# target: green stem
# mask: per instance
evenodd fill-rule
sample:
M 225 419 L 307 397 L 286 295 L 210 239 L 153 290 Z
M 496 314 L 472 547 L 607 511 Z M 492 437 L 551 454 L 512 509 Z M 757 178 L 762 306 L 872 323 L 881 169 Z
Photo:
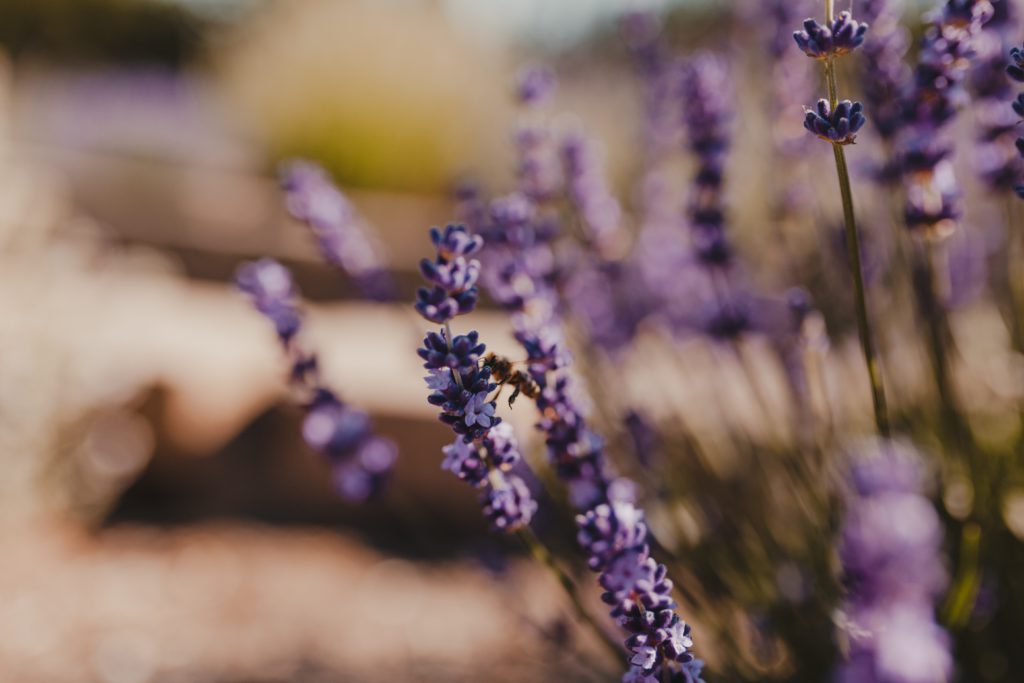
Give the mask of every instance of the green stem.
M 980 586 L 979 565 L 981 530 L 978 524 L 972 522 L 965 525 L 962 531 L 960 551 L 960 568 L 943 610 L 943 622 L 952 630 L 960 630 L 966 625 L 977 598 Z
M 872 337 L 866 302 L 866 298 L 860 254 L 860 242 L 856 224 L 850 179 L 843 146 L 839 144 L 832 144 L 834 153 L 842 201 L 849 266 L 854 282 L 856 314 L 861 345 L 869 377 L 876 427 L 882 437 L 888 438 L 890 434 L 887 406 L 881 369 Z M 824 64 L 831 110 L 835 111 L 838 101 L 838 91 L 833 58 L 828 58 Z M 832 18 L 832 0 L 826 0 L 826 13 L 831 24 Z
M 532 556 L 549 570 L 557 580 L 570 600 L 578 616 L 593 632 L 615 660 L 621 662 L 625 653 L 621 645 L 616 642 L 603 630 L 586 609 L 581 599 L 575 582 L 556 561 L 548 549 L 539 539 L 530 527 L 525 526 L 517 534 L 529 550 Z

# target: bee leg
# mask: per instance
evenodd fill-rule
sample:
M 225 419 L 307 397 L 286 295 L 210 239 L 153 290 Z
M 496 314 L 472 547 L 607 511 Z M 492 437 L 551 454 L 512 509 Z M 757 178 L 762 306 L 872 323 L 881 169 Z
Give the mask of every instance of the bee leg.
M 508 402 L 509 407 L 511 408 L 514 402 L 520 393 L 521 388 L 518 384 L 515 385 L 513 393 L 510 396 Z

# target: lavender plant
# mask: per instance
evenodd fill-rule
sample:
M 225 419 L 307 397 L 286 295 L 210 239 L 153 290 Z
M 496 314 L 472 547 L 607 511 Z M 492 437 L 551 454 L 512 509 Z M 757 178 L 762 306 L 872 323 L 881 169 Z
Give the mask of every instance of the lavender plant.
M 442 451 L 442 467 L 480 492 L 480 508 L 495 530 L 517 536 L 566 590 L 577 614 L 626 667 L 625 683 L 696 683 L 704 675 L 683 612 L 697 623 L 718 680 L 937 683 L 955 680 L 1014 680 L 996 672 L 1009 633 L 1019 632 L 1020 579 L 1009 568 L 1022 559 L 1007 509 L 1020 480 L 1021 437 L 1012 430 L 1020 396 L 989 376 L 961 394 L 1000 403 L 998 414 L 968 413 L 954 398 L 952 377 L 981 372 L 952 351 L 952 311 L 934 271 L 913 270 L 944 411 L 936 415 L 923 382 L 909 372 L 918 338 L 900 338 L 896 348 L 878 343 L 905 331 L 903 300 L 868 310 L 868 284 L 879 293 L 903 262 L 877 257 L 864 243 L 911 238 L 918 258 L 952 231 L 962 217 L 963 194 L 954 174 L 952 120 L 971 96 L 1024 117 L 1024 99 L 1008 105 L 1008 81 L 987 60 L 969 72 L 988 20 L 1009 6 L 980 0 L 945 0 L 928 21 L 914 69 L 906 62 L 909 44 L 899 1 L 866 0 L 837 15 L 828 0 L 823 23 L 808 18 L 783 51 L 778 30 L 797 16 L 789 2 L 756 6 L 737 50 L 757 31 L 770 50 L 770 104 L 745 87 L 734 52 L 672 54 L 659 16 L 631 12 L 619 25 L 642 85 L 644 118 L 638 129 L 638 201 L 619 198 L 606 172 L 599 140 L 548 115 L 556 88 L 553 70 L 538 66 L 521 71 L 513 92 L 520 109 L 514 144 L 514 186 L 497 193 L 466 184 L 457 193 L 458 224 L 430 232 L 436 254 L 419 265 L 426 285 L 415 294 L 415 310 L 433 325 L 418 350 L 427 372 L 428 399 L 455 437 Z M 828 291 L 850 290 L 843 271 L 804 268 L 792 254 L 781 274 L 743 255 L 743 237 L 761 228 L 779 194 L 817 188 L 811 145 L 831 144 L 840 190 L 854 316 L 836 310 Z M 363 248 L 345 233 L 352 226 L 320 173 L 287 182 L 295 215 L 311 225 L 329 260 L 364 278 Z M 855 316 L 879 441 L 857 453 L 849 472 L 839 473 L 850 439 L 861 437 L 847 410 L 841 328 L 833 322 Z M 769 196 L 755 198 L 757 212 L 729 202 L 731 186 L 756 196 L 744 159 L 750 141 L 732 121 L 742 116 L 772 119 Z M 721 400 L 732 389 L 772 421 L 777 407 L 796 397 L 794 436 L 732 431 L 705 424 L 745 403 Z M 452 322 L 479 307 L 495 306 L 507 313 L 518 349 L 513 360 L 485 347 L 476 331 L 452 331 Z M 252 294 L 255 306 L 272 320 L 302 379 L 310 356 L 293 342 L 301 323 L 290 284 L 276 295 Z M 821 64 L 828 95 L 789 122 L 801 139 L 773 135 L 785 103 L 809 89 L 789 61 L 806 56 Z M 881 183 L 862 190 L 870 199 L 897 199 L 903 207 L 894 220 L 873 201 L 858 224 L 847 152 L 875 145 L 882 151 L 863 167 Z M 528 467 L 510 426 L 498 412 L 532 410 L 544 455 Z M 573 509 L 576 549 L 557 556 L 550 529 L 536 536 L 532 528 L 543 511 L 557 517 L 563 505 Z M 572 567 L 593 571 L 612 620 L 593 620 Z M 823 221 L 809 200 L 787 204 L 788 220 L 810 224 Z M 840 98 L 839 75 L 860 73 L 864 103 Z M 1008 187 L 1013 167 L 1007 162 L 983 176 L 994 187 Z M 1014 48 L 1006 74 L 1024 84 L 1024 51 Z M 766 282 L 806 285 L 779 295 Z M 1023 671 L 1020 659 L 1006 654 L 1005 671 Z M 986 146 L 997 133 L 993 120 L 984 119 Z M 771 373 L 781 358 L 783 379 L 762 384 Z M 759 346 L 774 354 L 745 364 Z M 617 642 L 605 630 L 613 625 L 624 630 Z M 927 485 L 925 471 L 938 474 L 938 487 Z M 881 378 L 882 353 L 892 374 Z M 1003 120 L 998 137 L 1016 128 Z
M 337 394 L 325 385 L 320 375 L 317 355 L 306 348 L 301 340 L 303 316 L 298 301 L 299 294 L 289 271 L 278 262 L 268 259 L 243 264 L 236 274 L 236 285 L 249 299 L 254 308 L 272 323 L 290 365 L 289 384 L 293 394 L 306 413 L 302 424 L 302 436 L 310 447 L 324 456 L 330 465 L 334 487 L 341 496 L 352 502 L 364 501 L 381 491 L 396 460 L 397 450 L 392 440 L 373 434 L 368 415 L 343 402 Z

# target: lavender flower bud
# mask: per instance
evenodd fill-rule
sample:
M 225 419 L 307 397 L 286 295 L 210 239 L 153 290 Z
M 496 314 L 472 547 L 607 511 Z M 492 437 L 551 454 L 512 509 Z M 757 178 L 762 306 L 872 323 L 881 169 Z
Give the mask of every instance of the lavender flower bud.
M 487 463 L 479 449 L 475 444 L 458 436 L 452 444 L 443 448 L 444 458 L 441 466 L 443 470 L 450 471 L 460 479 L 475 487 L 481 486 L 485 483 L 489 470 Z
M 479 275 L 479 262 L 467 261 L 465 257 L 471 255 L 480 249 L 483 240 L 477 236 L 471 236 L 463 226 L 448 225 L 443 233 L 436 228 L 431 230 L 431 239 L 437 250 L 436 261 L 424 259 L 420 265 L 421 274 L 434 288 L 420 288 L 417 292 L 416 310 L 427 320 L 440 324 L 446 324 L 456 316 L 470 312 L 475 308 L 478 298 L 476 283 Z
M 236 287 L 248 296 L 254 308 L 272 322 L 276 332 L 285 344 L 299 331 L 302 319 L 296 300 L 297 295 L 289 270 L 275 260 L 265 258 L 258 261 L 244 264 L 240 267 L 236 275 Z
M 1015 47 L 1010 50 L 1010 58 L 1011 62 L 1006 68 L 1007 74 L 1016 82 L 1024 83 L 1024 48 Z
M 512 532 L 528 525 L 537 509 L 537 505 L 524 481 L 516 475 L 492 475 L 492 478 L 497 480 L 482 498 L 483 512 L 497 530 L 508 532 Z
M 534 106 L 542 104 L 549 100 L 557 87 L 556 77 L 552 70 L 544 66 L 534 66 L 525 68 L 520 72 L 516 89 L 517 100 L 521 103 L 528 106 Z
M 866 122 L 863 112 L 863 105 L 859 102 L 854 103 L 849 100 L 840 101 L 833 112 L 828 100 L 822 99 L 818 101 L 815 111 L 807 108 L 803 127 L 823 140 L 835 144 L 846 145 L 855 143 L 856 134 Z
M 794 32 L 793 37 L 799 48 L 810 57 L 822 60 L 847 54 L 863 44 L 869 24 L 856 22 L 848 11 L 843 11 L 835 18 L 830 26 L 824 26 L 810 17 L 803 22 L 804 30 Z
M 588 555 L 588 566 L 595 571 L 603 570 L 614 556 L 625 551 L 642 547 L 645 541 L 647 531 L 642 512 L 629 503 L 603 503 L 575 518 L 578 525 L 577 542 Z
M 495 415 L 496 403 L 490 396 L 497 387 L 491 380 L 492 375 L 490 366 L 477 366 L 486 348 L 475 331 L 453 337 L 447 327 L 439 333 L 429 332 L 418 352 L 429 374 L 424 378 L 429 389 L 428 402 L 441 408 L 440 420 L 451 427 L 458 438 L 444 449 L 443 468 L 475 487 L 483 489 L 481 504 L 485 515 L 497 530 L 514 532 L 529 524 L 537 506 L 528 488 L 520 477 L 507 473 L 521 458 L 512 430 Z M 480 268 L 479 260 L 465 258 L 479 251 L 483 244 L 482 238 L 469 234 L 462 226 L 448 226 L 444 232 L 433 228 L 430 235 L 437 252 L 437 261 L 424 261 L 420 266 L 423 277 L 445 296 L 456 300 L 456 314 L 465 312 L 469 309 L 458 299 L 471 294 L 475 304 L 477 280 Z M 441 317 L 446 324 L 451 316 L 438 316 L 424 306 L 424 297 L 420 295 L 415 305 L 418 311 L 429 319 Z

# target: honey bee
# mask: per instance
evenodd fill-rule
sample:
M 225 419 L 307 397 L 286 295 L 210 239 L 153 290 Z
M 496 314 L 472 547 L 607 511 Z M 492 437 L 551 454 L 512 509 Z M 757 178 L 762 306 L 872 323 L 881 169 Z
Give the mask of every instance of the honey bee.
M 483 358 L 483 363 L 491 368 L 491 372 L 499 388 L 509 385 L 513 387 L 513 392 L 507 400 L 510 408 L 521 393 L 529 398 L 536 398 L 540 392 L 540 388 L 528 374 L 520 370 L 515 369 L 515 363 L 503 357 L 498 356 L 491 351 Z

